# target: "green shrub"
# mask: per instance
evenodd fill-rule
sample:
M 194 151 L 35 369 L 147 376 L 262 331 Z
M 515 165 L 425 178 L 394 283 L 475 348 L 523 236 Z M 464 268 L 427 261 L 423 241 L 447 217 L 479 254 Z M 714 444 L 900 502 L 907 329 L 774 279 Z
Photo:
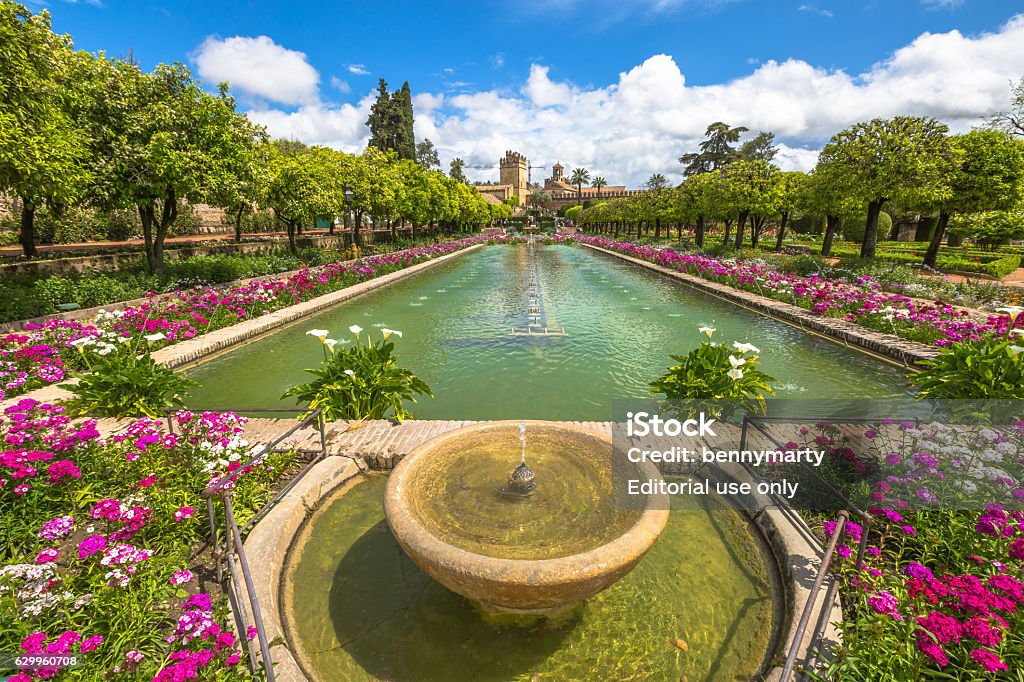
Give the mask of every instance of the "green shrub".
M 715 329 L 703 326 L 700 330 L 704 336 L 698 346 L 685 355 L 669 355 L 677 364 L 669 367 L 667 373 L 650 384 L 652 394 L 664 394 L 669 401 L 682 401 L 684 405 L 668 405 L 666 413 L 683 410 L 689 416 L 697 409 L 722 417 L 729 417 L 730 405 L 714 404 L 718 401 L 728 401 L 752 413 L 765 414 L 765 395 L 774 395 L 771 385 L 777 380 L 758 369 L 759 350 L 748 344 L 735 343 L 731 346 L 710 342 Z
M 862 242 L 865 234 L 867 218 L 866 214 L 844 217 L 840 226 L 840 231 L 844 239 L 858 244 Z M 892 227 L 892 219 L 890 215 L 884 211 L 880 211 L 878 221 L 878 241 L 882 241 L 886 240 Z
M 922 398 L 933 399 L 1024 399 L 1024 347 L 1015 345 L 1015 339 L 1007 336 L 992 336 L 973 341 L 958 342 L 945 347 L 936 358 L 922 363 L 928 368 L 918 374 L 908 376 L 908 384 L 918 390 Z
M 88 371 L 71 375 L 79 382 L 60 385 L 74 393 L 74 397 L 63 403 L 72 416 L 87 415 L 98 417 L 117 417 L 136 416 L 161 417 L 163 409 L 184 407 L 184 400 L 190 388 L 199 384 L 154 361 L 147 347 L 140 355 L 137 349 L 124 343 L 112 344 L 85 337 L 76 342 Z M 147 337 L 156 341 L 165 338 L 162 333 Z
M 410 401 L 415 403 L 417 395 L 434 396 L 429 386 L 410 371 L 398 366 L 393 343 L 387 339 L 392 335 L 401 336 L 400 332 L 384 329 L 381 340 L 373 342 L 367 333 L 365 344 L 360 343 L 361 327 L 355 326 L 349 328 L 356 338 L 351 347 L 337 346 L 339 342 L 327 338 L 327 330 L 311 330 L 308 334 L 318 337 L 323 345 L 324 360 L 320 368 L 305 370 L 318 378 L 310 382 L 290 388 L 282 397 L 295 397 L 299 404 L 305 403 L 309 410 L 322 409 L 326 420 L 386 419 L 392 416 L 400 421 L 412 416 L 403 403 Z
M 808 234 L 820 234 L 824 232 L 825 224 L 825 216 L 806 215 L 792 221 L 789 228 L 792 232 L 803 235 Z

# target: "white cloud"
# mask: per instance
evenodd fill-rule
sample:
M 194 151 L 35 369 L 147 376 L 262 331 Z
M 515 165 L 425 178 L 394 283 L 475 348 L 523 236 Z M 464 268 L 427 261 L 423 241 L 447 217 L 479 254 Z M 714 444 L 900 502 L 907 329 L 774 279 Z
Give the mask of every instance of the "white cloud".
M 929 7 L 947 9 L 961 6 L 965 0 L 921 0 L 921 3 Z
M 689 85 L 677 62 L 669 55 L 655 55 L 621 74 L 612 84 L 585 87 L 552 77 L 548 66 L 534 63 L 520 90 L 496 89 L 449 95 L 418 93 L 415 98 L 417 138 L 429 137 L 437 146 L 444 163 L 459 155 L 471 166 L 494 166 L 507 149 L 520 149 L 534 164 L 549 167 L 558 160 L 569 168 L 581 165 L 612 183 L 639 186 L 650 174 L 660 172 L 674 182 L 680 179 L 679 155 L 697 148 L 709 123 L 720 120 L 752 129 L 774 131 L 782 146 L 776 159 L 783 168 L 806 170 L 813 166 L 818 151 L 832 134 L 858 121 L 901 114 L 934 116 L 949 124 L 954 133 L 965 131 L 1008 104 L 1010 82 L 1018 79 L 1024 59 L 1024 14 L 993 32 L 969 37 L 958 32 L 925 33 L 860 75 L 817 67 L 800 60 L 767 61 L 736 80 L 712 85 Z M 372 98 L 370 94 L 358 104 L 339 107 L 308 106 L 292 113 L 262 111 L 252 116 L 268 125 L 273 133 L 358 151 L 369 135 L 364 124 Z M 472 177 L 497 180 L 497 172 L 480 170 Z M 534 169 L 534 181 L 550 172 Z
M 207 38 L 192 56 L 201 78 L 210 83 L 228 81 L 233 89 L 247 95 L 288 105 L 309 104 L 317 101 L 319 74 L 308 62 L 304 53 L 282 47 L 266 36 L 250 37 L 237 36 L 224 39 L 211 36 Z
M 803 4 L 798 7 L 798 10 L 804 12 L 808 12 L 817 14 L 826 18 L 832 18 L 834 15 L 832 11 L 807 4 Z
M 331 78 L 331 86 L 337 90 L 341 92 L 346 94 L 351 92 L 351 88 L 347 81 L 345 81 L 335 76 Z
M 347 68 L 350 73 L 357 75 L 368 75 L 369 73 L 364 64 L 350 64 Z

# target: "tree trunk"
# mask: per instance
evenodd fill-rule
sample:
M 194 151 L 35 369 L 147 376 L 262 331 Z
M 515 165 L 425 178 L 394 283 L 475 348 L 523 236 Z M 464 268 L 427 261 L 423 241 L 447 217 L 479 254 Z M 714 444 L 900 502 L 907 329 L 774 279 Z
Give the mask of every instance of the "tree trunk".
M 147 272 L 150 274 L 155 274 L 156 264 L 153 246 L 153 226 L 155 219 L 155 212 L 152 203 L 137 206 L 143 231 L 144 245 L 147 263 Z
M 235 242 L 240 244 L 242 233 L 242 219 L 245 208 L 245 206 L 243 205 L 238 208 L 236 213 L 235 220 Z
M 26 257 L 35 257 L 38 253 L 35 242 L 34 225 L 34 216 L 36 207 L 28 201 L 22 198 L 22 210 L 21 215 L 19 240 L 23 249 L 23 255 Z
M 731 232 L 732 220 L 728 219 L 724 221 L 724 228 L 723 246 L 728 247 L 729 245 Z
M 704 247 L 705 233 L 705 218 L 703 215 L 699 215 L 696 222 L 695 237 L 695 243 L 696 247 L 701 249 Z
M 876 247 L 878 235 L 878 220 L 881 209 L 886 200 L 885 198 L 880 198 L 869 202 L 868 207 L 867 223 L 860 253 L 860 258 L 874 258 L 876 253 Z
M 362 212 L 357 210 L 354 215 L 353 234 L 353 238 L 355 245 L 361 249 L 364 245 L 362 231 L 361 232 Z
M 831 254 L 832 244 L 835 233 L 839 230 L 841 220 L 839 216 L 829 215 L 826 218 L 826 228 L 823 240 L 821 253 L 822 257 L 829 257 Z
M 660 241 L 661 237 L 661 227 L 660 218 L 655 218 L 655 239 Z
M 741 211 L 738 217 L 736 234 L 734 244 L 734 248 L 738 250 L 743 247 L 745 223 L 750 212 L 746 211 Z
M 939 217 L 923 261 L 924 265 L 932 268 L 936 267 L 937 258 L 950 216 L 949 211 L 940 211 Z
M 789 213 L 784 211 L 781 215 L 780 224 L 777 235 L 775 249 L 774 249 L 777 253 L 782 251 L 785 232 L 787 226 Z

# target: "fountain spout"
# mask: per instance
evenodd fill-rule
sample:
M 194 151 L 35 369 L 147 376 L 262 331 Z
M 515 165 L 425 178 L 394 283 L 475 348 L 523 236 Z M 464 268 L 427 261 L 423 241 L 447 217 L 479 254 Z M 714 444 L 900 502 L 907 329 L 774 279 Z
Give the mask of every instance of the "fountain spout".
M 526 424 L 522 420 L 519 425 L 519 438 L 521 442 L 521 463 L 513 472 L 508 482 L 507 489 L 511 492 L 523 495 L 528 494 L 534 490 L 536 486 L 536 478 L 534 473 L 527 465 L 525 460 L 526 444 Z

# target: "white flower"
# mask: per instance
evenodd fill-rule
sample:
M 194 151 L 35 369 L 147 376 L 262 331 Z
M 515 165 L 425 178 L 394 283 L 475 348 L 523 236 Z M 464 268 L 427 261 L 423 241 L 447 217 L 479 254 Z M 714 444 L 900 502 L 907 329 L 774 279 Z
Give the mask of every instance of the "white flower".
M 707 326 L 703 326 L 699 328 L 699 332 L 706 334 L 710 338 L 716 330 L 715 328 Z
M 729 355 L 728 359 L 733 369 L 741 367 L 746 364 L 746 360 L 742 358 L 738 358 L 732 355 Z
M 356 325 L 353 325 L 349 327 L 349 331 L 355 335 L 359 335 L 362 330 L 363 330 L 360 326 Z
M 326 338 L 329 333 L 329 330 L 317 329 L 313 329 L 306 332 L 307 336 L 308 335 L 314 336 L 318 338 L 323 342 Z
M 1018 329 L 1012 329 L 1007 332 L 1011 335 L 1024 335 L 1024 329 L 1016 328 Z
M 757 347 L 753 345 L 748 343 L 744 343 L 734 342 L 733 345 L 734 348 L 741 353 L 753 352 L 754 353 L 759 353 L 760 351 Z
M 737 368 L 735 368 L 728 371 L 727 375 L 735 381 L 741 379 L 743 376 L 743 371 Z
M 1004 312 L 1015 318 L 1023 312 L 1024 312 L 1024 307 L 1018 306 L 1008 306 L 995 309 L 998 312 Z
M 355 375 L 354 371 L 350 369 L 345 369 L 344 372 L 345 374 L 351 376 L 349 377 L 354 377 Z
M 144 336 L 144 339 L 151 343 L 160 341 L 166 339 L 166 336 L 161 332 L 157 332 L 157 333 Z
M 335 339 L 326 338 L 323 342 L 329 349 L 333 351 L 334 346 L 339 342 Z
M 95 343 L 91 337 L 81 337 L 69 343 L 79 350 L 82 351 L 84 347 Z
M 1015 345 L 1012 345 L 1008 347 L 1014 357 L 1024 351 L 1024 347 Z
M 393 330 L 386 328 L 382 328 L 381 330 L 383 334 L 383 338 L 386 340 L 391 334 L 393 334 L 401 338 L 403 335 L 402 331 Z

